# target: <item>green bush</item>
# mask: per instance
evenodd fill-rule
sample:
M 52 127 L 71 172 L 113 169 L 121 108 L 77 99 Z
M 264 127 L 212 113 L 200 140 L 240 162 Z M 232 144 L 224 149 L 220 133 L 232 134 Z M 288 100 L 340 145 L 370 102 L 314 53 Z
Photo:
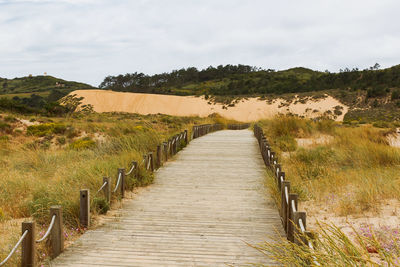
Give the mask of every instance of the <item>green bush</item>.
M 35 125 L 29 126 L 27 129 L 27 134 L 42 137 L 47 135 L 56 134 L 64 134 L 67 129 L 67 128 L 64 124 L 58 123 L 43 123 L 45 124 Z
M 8 125 L 10 124 L 4 122 L 0 122 L 0 132 L 3 132 L 10 133 L 11 129 L 11 125 Z
M 18 120 L 14 117 L 9 115 L 5 117 L 4 120 L 4 121 L 9 122 L 13 123 L 11 122 L 17 122 Z
M 59 137 L 58 136 L 56 140 L 59 145 L 64 145 L 66 142 L 66 138 L 63 136 Z
M 383 121 L 376 121 L 378 122 L 374 122 L 373 125 L 374 127 L 379 128 L 390 128 L 391 124 L 390 126 L 390 123 Z
M 4 135 L 0 136 L 0 141 L 8 141 L 10 139 L 8 135 Z
M 87 137 L 81 139 L 79 139 L 71 143 L 69 147 L 74 150 L 82 150 L 94 148 L 96 146 L 96 142 Z

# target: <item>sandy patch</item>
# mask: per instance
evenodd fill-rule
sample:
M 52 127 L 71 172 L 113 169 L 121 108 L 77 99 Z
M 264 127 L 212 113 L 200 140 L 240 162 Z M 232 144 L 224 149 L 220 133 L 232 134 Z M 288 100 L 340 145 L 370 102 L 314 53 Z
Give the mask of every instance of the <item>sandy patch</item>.
M 400 128 L 397 128 L 396 131 L 396 133 L 392 134 L 390 134 L 387 138 L 388 142 L 390 146 L 400 148 Z
M 40 123 L 36 121 L 32 122 L 28 120 L 23 119 L 19 119 L 19 120 L 23 125 L 28 127 L 29 126 L 35 125 L 39 125 Z
M 316 229 L 316 222 L 327 223 L 332 223 L 339 227 L 343 232 L 350 236 L 352 236 L 354 232 L 352 228 L 353 227 L 358 231 L 363 228 L 368 227 L 378 230 L 378 229 L 393 228 L 398 228 L 400 224 L 400 201 L 393 199 L 391 200 L 386 200 L 378 207 L 379 213 L 373 212 L 364 212 L 366 213 L 347 216 L 336 216 L 335 211 L 326 205 L 312 201 L 307 201 L 299 204 L 299 209 L 307 211 L 307 224 L 309 229 Z
M 327 111 L 333 111 L 335 106 L 343 106 L 343 114 L 335 119 L 342 122 L 345 112 L 349 109 L 337 100 L 330 96 L 323 99 L 313 100 L 309 99 L 304 103 L 296 102 L 288 104 L 285 99 L 277 99 L 269 102 L 255 98 L 242 99 L 232 107 L 227 107 L 222 104 L 208 104 L 208 101 L 202 97 L 162 95 L 118 92 L 102 90 L 78 90 L 71 93 L 83 98 L 82 105 L 92 104 L 96 112 L 125 112 L 143 114 L 155 114 L 159 113 L 177 116 L 196 116 L 205 117 L 213 113 L 217 113 L 226 118 L 246 122 L 254 121 L 266 118 L 271 118 L 278 114 L 286 114 L 290 113 L 311 118 L 320 116 Z M 311 113 L 310 110 L 317 111 Z
M 321 135 L 317 137 L 307 138 L 296 138 L 296 141 L 298 146 L 307 148 L 310 147 L 317 145 L 325 145 L 330 143 L 333 141 L 334 137 L 329 135 Z

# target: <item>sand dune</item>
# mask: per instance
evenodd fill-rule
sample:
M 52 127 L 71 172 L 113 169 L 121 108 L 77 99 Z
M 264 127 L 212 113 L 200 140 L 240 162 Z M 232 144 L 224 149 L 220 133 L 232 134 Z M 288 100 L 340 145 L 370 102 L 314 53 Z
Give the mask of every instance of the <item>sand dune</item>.
M 259 100 L 256 98 L 243 99 L 233 107 L 228 107 L 224 109 L 222 104 L 209 104 L 203 97 L 185 96 L 160 95 L 152 94 L 128 93 L 100 90 L 78 90 L 71 93 L 84 98 L 81 104 L 91 104 L 96 112 L 126 112 L 142 114 L 155 114 L 159 113 L 164 114 L 180 116 L 189 116 L 196 115 L 201 117 L 205 117 L 213 113 L 217 113 L 226 118 L 246 122 L 254 121 L 265 118 L 270 118 L 280 113 L 284 114 L 291 113 L 308 117 L 318 117 L 326 111 L 333 111 L 334 107 L 339 105 L 343 107 L 343 114 L 337 117 L 336 120 L 343 120 L 343 116 L 347 112 L 348 108 L 337 100 L 328 95 L 325 99 L 310 100 L 305 103 L 299 103 L 287 105 L 282 105 L 286 101 L 282 99 L 277 99 L 270 103 L 265 100 Z

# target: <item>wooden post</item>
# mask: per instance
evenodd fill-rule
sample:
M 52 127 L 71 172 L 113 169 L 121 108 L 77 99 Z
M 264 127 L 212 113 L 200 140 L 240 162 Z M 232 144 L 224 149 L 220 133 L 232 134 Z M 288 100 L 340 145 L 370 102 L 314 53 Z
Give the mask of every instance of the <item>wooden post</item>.
M 90 193 L 88 189 L 84 189 L 80 190 L 80 224 L 84 227 L 89 228 L 90 226 Z
M 103 189 L 104 195 L 107 202 L 108 203 L 110 203 L 111 199 L 111 178 L 109 177 L 103 177 L 103 185 L 106 182 L 107 183 Z
M 174 156 L 177 152 L 178 144 L 178 136 L 176 136 L 178 135 L 174 136 L 174 142 L 175 140 L 174 144 L 173 148 L 174 146 L 173 152 L 174 150 Z
M 172 139 L 169 139 L 168 142 L 168 151 L 169 149 L 168 153 L 169 151 L 169 156 L 171 156 L 172 158 L 173 154 L 173 150 Z
M 150 161 L 150 169 L 153 173 L 154 171 L 154 157 L 153 152 L 150 152 L 148 155 L 148 157 Z
M 125 169 L 123 168 L 119 168 L 118 171 L 118 177 L 121 173 L 120 189 L 121 194 L 121 198 L 124 198 L 125 188 Z
M 289 203 L 287 217 L 288 218 L 287 223 L 287 238 L 289 241 L 294 242 L 294 222 L 292 205 L 292 201 L 294 201 L 296 210 L 297 210 L 298 206 L 297 208 L 298 195 L 296 194 L 289 194 Z
M 188 140 L 188 130 L 184 130 L 185 136 L 185 145 L 187 145 L 189 141 Z
M 289 200 L 290 186 L 290 182 L 288 181 L 283 181 L 281 184 L 281 208 L 280 213 L 282 220 L 283 226 L 285 231 L 287 232 L 287 215 L 288 207 L 290 203 Z M 287 186 L 288 198 L 286 198 L 285 189 Z
M 274 167 L 274 175 L 276 179 L 276 180 L 278 183 L 279 185 L 279 178 L 278 180 L 279 176 L 279 172 L 281 171 L 281 166 L 280 164 L 276 164 Z
M 138 162 L 134 161 L 132 161 L 132 166 L 134 166 L 134 171 L 133 172 L 135 175 L 136 176 L 138 172 Z
M 306 230 L 306 212 L 299 212 L 299 211 L 293 213 L 293 221 L 294 221 L 296 226 L 294 230 L 294 243 L 300 245 L 304 244 L 304 233 L 301 232 L 299 221 L 301 219 Z
M 160 168 L 162 164 L 162 150 L 161 145 L 157 145 L 157 168 Z
M 143 156 L 144 162 L 144 169 L 147 170 L 149 169 L 147 169 L 148 163 L 148 157 L 145 153 Z
M 271 147 L 269 146 L 267 146 L 267 162 L 269 167 L 271 164 L 271 157 L 270 159 L 271 155 Z
M 165 162 L 168 161 L 168 144 L 167 142 L 163 142 L 164 150 L 164 160 Z
M 180 151 L 180 134 L 176 135 L 176 147 L 175 154 L 178 153 L 179 149 Z
M 275 157 L 275 151 L 274 153 L 271 149 L 270 154 L 270 166 L 273 166 L 273 164 Z
M 285 180 L 285 172 L 280 171 L 279 173 L 278 171 L 278 180 L 277 178 L 278 184 L 278 188 L 281 188 L 281 176 L 283 181 Z
M 51 206 L 50 209 L 50 218 L 52 218 L 55 214 L 55 222 L 51 231 L 50 237 L 51 251 L 51 258 L 53 259 L 55 258 L 63 252 L 64 248 L 64 239 L 63 222 L 63 218 L 62 207 L 60 206 Z
M 22 234 L 27 230 L 28 232 L 23 241 L 22 242 L 21 266 L 24 267 L 35 267 L 36 265 L 35 256 L 36 252 L 35 235 L 36 237 L 35 230 L 35 222 L 23 222 L 22 225 Z

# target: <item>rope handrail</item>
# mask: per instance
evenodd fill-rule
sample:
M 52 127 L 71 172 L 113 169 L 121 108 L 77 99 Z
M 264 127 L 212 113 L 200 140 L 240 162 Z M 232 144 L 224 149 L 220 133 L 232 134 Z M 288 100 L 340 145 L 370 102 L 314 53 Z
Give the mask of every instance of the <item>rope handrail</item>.
M 146 169 L 149 170 L 151 162 L 151 160 L 149 160 L 147 165 Z
M 25 231 L 16 244 L 6 258 L 1 262 L 0 261 L 0 266 L 3 266 L 6 262 L 7 264 L 7 262 L 15 252 L 18 247 L 25 238 L 28 233 L 28 230 L 25 230 Z
M 118 178 L 116 186 L 113 192 L 115 193 L 119 187 L 120 182 L 121 180 L 122 174 L 120 171 Z
M 288 188 L 289 187 L 285 186 L 285 195 L 286 203 L 289 204 L 289 201 Z
M 108 182 L 107 181 L 103 183 L 103 184 L 97 192 L 98 194 L 103 188 L 104 190 L 104 188 L 107 184 Z
M 130 175 L 133 171 L 135 169 L 135 165 L 134 163 L 128 173 L 126 173 L 126 175 Z
M 302 232 L 305 233 L 306 232 L 302 219 L 301 218 L 297 221 L 299 221 L 299 225 Z
M 292 207 L 292 210 L 293 212 L 297 212 L 296 205 L 295 207 L 295 202 L 293 199 L 291 203 Z
M 51 231 L 54 225 L 56 217 L 55 213 L 52 217 L 52 219 L 48 228 L 46 232 L 42 238 L 38 240 L 36 240 L 36 243 L 39 243 L 43 241 L 47 238 Z

